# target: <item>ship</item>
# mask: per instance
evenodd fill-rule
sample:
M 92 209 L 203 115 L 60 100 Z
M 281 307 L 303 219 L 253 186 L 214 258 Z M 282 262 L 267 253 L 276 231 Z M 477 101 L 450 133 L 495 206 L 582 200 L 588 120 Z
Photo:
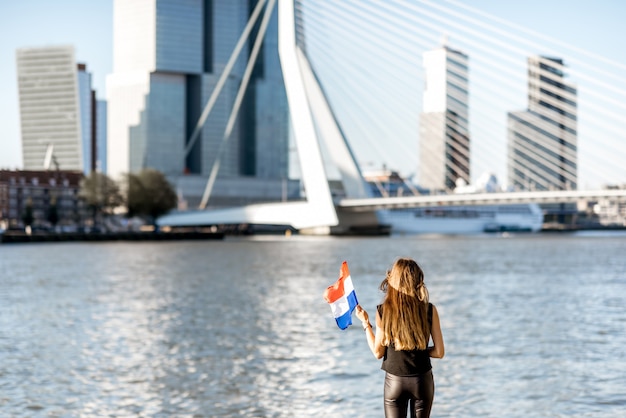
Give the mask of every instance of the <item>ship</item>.
M 475 205 L 453 206 L 441 206 L 389 209 L 377 211 L 380 223 L 389 226 L 392 234 L 470 234 L 504 232 L 537 232 L 542 229 L 544 216 L 541 207 L 534 203 L 521 204 Z M 401 177 L 397 172 L 388 170 L 363 173 L 374 197 L 382 197 L 431 194 L 430 190 L 425 190 Z M 487 174 L 479 177 L 476 186 L 470 186 L 461 181 L 457 182 L 454 193 L 470 193 L 499 192 L 497 180 L 493 174 Z
M 432 234 L 471 234 L 487 232 L 537 232 L 541 230 L 543 223 L 543 214 L 539 206 L 535 204 L 512 204 L 508 205 L 454 206 L 436 207 L 391 209 L 378 211 L 379 222 L 391 228 L 391 233 Z

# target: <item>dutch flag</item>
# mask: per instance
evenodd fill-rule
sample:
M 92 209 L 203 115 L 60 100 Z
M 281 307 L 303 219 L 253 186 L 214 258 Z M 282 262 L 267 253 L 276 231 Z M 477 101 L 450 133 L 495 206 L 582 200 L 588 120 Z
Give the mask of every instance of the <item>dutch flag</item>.
M 324 293 L 324 298 L 329 304 L 334 317 L 339 328 L 343 330 L 352 324 L 351 314 L 358 304 L 356 293 L 353 286 L 347 262 L 344 261 L 341 266 L 339 279 L 332 285 L 327 288 Z

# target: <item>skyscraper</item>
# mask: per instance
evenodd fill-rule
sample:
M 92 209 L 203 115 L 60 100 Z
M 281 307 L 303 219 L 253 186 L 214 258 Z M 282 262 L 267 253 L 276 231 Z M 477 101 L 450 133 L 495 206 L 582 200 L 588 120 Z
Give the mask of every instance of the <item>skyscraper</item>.
M 258 29 L 253 30 L 196 142 L 187 154 L 185 148 L 205 106 L 221 75 L 257 1 L 250 0 L 115 0 L 114 5 L 114 52 L 113 73 L 107 77 L 108 117 L 108 150 L 107 173 L 115 177 L 127 172 L 135 172 L 148 167 L 162 171 L 194 203 L 201 195 L 216 158 Z M 233 130 L 221 159 L 219 175 L 230 180 L 228 195 L 249 193 L 251 179 L 283 180 L 288 175 L 288 118 L 286 98 L 277 50 L 277 14 L 274 10 Z
M 81 148 L 83 151 L 82 165 L 87 173 L 95 169 L 95 133 L 96 123 L 95 116 L 95 94 L 91 88 L 92 80 L 91 75 L 87 70 L 86 65 L 78 63 L 77 68 L 78 94 L 79 99 L 81 138 Z
M 103 100 L 96 100 L 96 118 L 97 122 L 96 131 L 96 170 L 103 173 L 107 173 L 107 101 Z
M 92 145 L 93 138 L 95 95 L 91 87 L 91 77 L 84 64 L 76 64 L 73 46 L 52 46 L 46 47 L 18 49 L 16 52 L 24 170 L 39 170 L 49 167 L 53 164 L 64 170 L 78 170 L 88 174 L 93 168 L 94 154 Z
M 576 97 L 577 91 L 574 85 L 565 81 L 564 65 L 562 59 L 538 56 L 528 58 L 528 107 L 526 111 L 508 113 L 508 183 L 517 190 L 564 190 L 577 188 L 577 106 Z
M 420 147 L 419 182 L 421 186 L 433 190 L 453 190 L 459 178 L 469 183 L 470 178 L 470 141 L 468 127 L 468 56 L 445 45 L 440 48 L 424 53 L 423 60 L 426 84 L 423 96 L 423 110 L 420 116 Z

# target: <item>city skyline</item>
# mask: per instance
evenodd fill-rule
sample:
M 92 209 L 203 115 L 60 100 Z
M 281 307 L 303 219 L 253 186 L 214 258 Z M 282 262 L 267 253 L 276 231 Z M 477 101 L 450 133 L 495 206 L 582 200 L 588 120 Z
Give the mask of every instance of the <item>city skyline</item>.
M 105 96 L 104 78 L 112 72 L 112 2 L 99 2 L 87 5 L 77 1 L 63 1 L 52 6 L 46 3 L 32 0 L 15 4 L 3 4 L 0 8 L 3 27 L 13 35 L 0 41 L 0 79 L 5 91 L 10 92 L 0 104 L 0 109 L 5 125 L 2 129 L 2 151 L 0 155 L 0 168 L 18 168 L 22 165 L 15 69 L 15 50 L 20 47 L 28 47 L 73 42 L 76 46 L 78 62 L 84 62 L 92 73 L 94 88 L 99 99 Z M 569 43 L 620 62 L 626 62 L 626 53 L 619 45 L 620 34 L 625 32 L 620 19 L 626 7 L 609 1 L 599 2 L 591 10 L 586 2 L 572 2 L 566 11 L 555 2 L 527 3 L 523 6 L 511 4 L 502 5 L 497 2 L 480 1 L 471 3 L 472 7 Z M 561 19 L 553 19 L 552 9 L 559 11 Z M 533 4 L 544 12 L 539 14 L 533 12 Z M 33 10 L 41 10 L 36 14 L 30 14 Z M 591 26 L 594 30 L 580 30 Z M 32 26 L 37 26 L 38 30 L 34 31 Z M 405 173 L 407 168 L 400 167 Z M 352 143 L 354 148 L 360 145 Z

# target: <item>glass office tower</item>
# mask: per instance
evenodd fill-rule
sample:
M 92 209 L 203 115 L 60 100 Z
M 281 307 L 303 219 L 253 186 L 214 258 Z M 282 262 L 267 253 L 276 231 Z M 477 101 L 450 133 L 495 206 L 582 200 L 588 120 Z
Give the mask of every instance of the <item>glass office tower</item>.
M 423 96 L 423 111 L 420 115 L 420 148 L 419 185 L 433 191 L 438 190 L 450 191 L 454 189 L 458 179 L 463 179 L 467 184 L 470 180 L 470 141 L 468 127 L 468 58 L 466 54 L 443 45 L 441 48 L 424 53 L 423 61 L 425 70 L 426 87 Z
M 96 170 L 103 173 L 107 173 L 107 159 L 106 161 L 107 153 L 107 102 L 104 100 L 96 100 L 96 118 L 97 122 L 96 129 Z
M 185 154 L 185 147 L 216 84 L 256 4 L 256 0 L 115 0 L 114 5 L 114 52 L 113 73 L 107 77 L 108 109 L 108 145 L 107 172 L 114 177 L 149 167 L 162 171 L 190 201 L 198 201 L 216 158 L 257 31 L 253 30 L 194 146 Z M 288 121 L 287 104 L 277 49 L 277 13 L 275 9 L 233 130 L 221 160 L 219 177 L 230 179 L 228 190 L 221 189 L 221 194 L 244 195 L 249 193 L 247 179 L 281 180 L 287 177 L 288 139 Z M 219 181 L 216 185 L 216 193 L 220 193 Z
M 95 106 L 96 106 L 94 93 L 92 89 L 92 79 L 91 75 L 87 70 L 86 64 L 77 64 L 77 73 L 78 91 L 80 110 L 80 120 L 82 157 L 82 165 L 85 175 L 95 169 L 95 129 L 96 119 Z
M 574 85 L 565 81 L 564 65 L 562 59 L 538 56 L 528 58 L 528 107 L 526 111 L 508 113 L 508 184 L 518 190 L 565 190 L 577 188 L 577 91 Z

